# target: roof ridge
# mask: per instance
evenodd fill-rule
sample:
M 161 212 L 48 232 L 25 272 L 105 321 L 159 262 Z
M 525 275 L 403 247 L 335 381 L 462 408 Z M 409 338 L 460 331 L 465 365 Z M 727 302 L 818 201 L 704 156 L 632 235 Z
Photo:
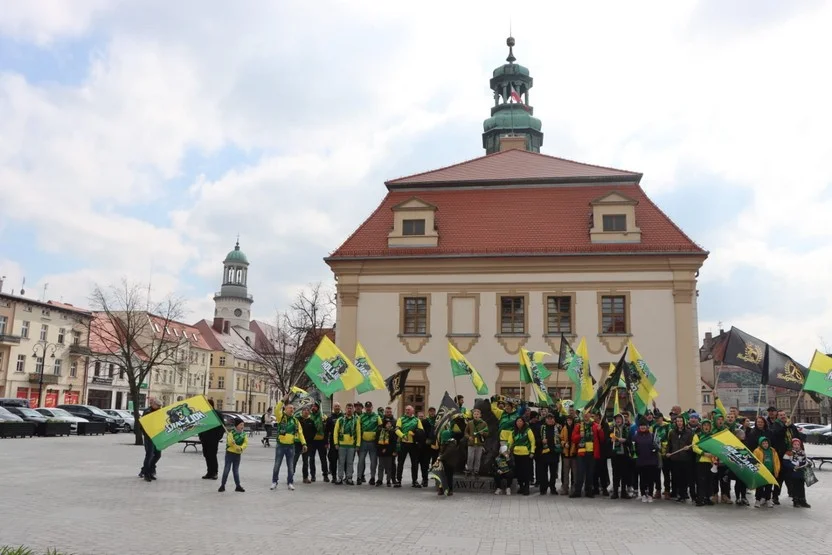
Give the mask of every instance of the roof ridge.
M 639 172 L 635 172 L 628 170 L 595 164 L 588 163 L 542 153 L 530 151 L 525 151 L 531 154 L 551 159 L 587 166 L 608 170 L 631 174 L 634 175 L 643 176 L 643 173 Z M 509 153 L 510 151 L 504 151 Z
M 668 216 L 650 197 L 639 184 L 634 184 L 642 193 L 647 201 L 654 208 L 686 239 L 705 253 L 710 253 L 704 247 L 695 241 L 678 226 L 673 219 Z
M 465 165 L 483 159 L 500 155 L 511 151 L 509 150 L 505 150 L 487 154 L 456 163 L 413 174 L 401 176 L 394 179 L 386 180 L 385 185 L 406 179 L 410 179 L 416 177 Z

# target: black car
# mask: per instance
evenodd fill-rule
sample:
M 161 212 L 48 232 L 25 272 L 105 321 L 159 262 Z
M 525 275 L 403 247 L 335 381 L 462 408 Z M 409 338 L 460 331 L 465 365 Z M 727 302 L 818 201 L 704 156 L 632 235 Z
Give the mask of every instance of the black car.
M 118 433 L 123 428 L 123 420 L 120 422 L 106 413 L 100 408 L 90 405 L 84 405 L 62 404 L 57 407 L 65 410 L 75 416 L 84 418 L 91 422 L 102 422 L 106 424 L 107 430 L 112 433 Z
M 11 398 L 0 398 L 0 406 L 7 407 L 23 407 L 30 408 L 29 399 Z
M 6 410 L 20 417 L 25 421 L 35 423 L 46 423 L 48 418 L 33 409 L 27 407 L 5 406 Z

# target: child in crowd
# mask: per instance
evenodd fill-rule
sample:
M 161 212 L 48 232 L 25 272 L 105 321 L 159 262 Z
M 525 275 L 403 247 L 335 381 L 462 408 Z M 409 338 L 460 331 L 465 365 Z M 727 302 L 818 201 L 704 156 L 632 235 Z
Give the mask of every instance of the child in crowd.
M 769 439 L 762 435 L 758 440 L 759 446 L 754 452 L 755 457 L 760 460 L 773 476 L 777 479 L 780 472 L 780 464 L 778 455 L 775 449 L 771 447 Z M 768 484 L 756 489 L 755 499 L 755 508 L 759 508 L 764 504 L 768 507 L 773 509 L 774 505 L 772 498 L 772 485 Z
M 396 452 L 397 437 L 394 431 L 394 424 L 392 420 L 386 419 L 383 426 L 379 431 L 376 438 L 376 451 L 378 458 L 378 477 L 375 483 L 375 487 L 381 487 L 383 483 L 385 474 L 387 487 L 391 487 L 394 479 L 394 459 Z
M 811 465 L 804 450 L 802 441 L 798 438 L 794 438 L 791 442 L 791 449 L 787 451 L 784 457 L 784 471 L 786 474 L 786 479 L 793 502 L 794 508 L 811 508 L 806 499 L 804 475 L 804 470 Z
M 224 492 L 229 473 L 233 468 L 233 477 L 236 485 L 235 492 L 245 492 L 240 481 L 239 468 L 243 451 L 247 448 L 248 442 L 248 437 L 244 430 L 244 421 L 238 417 L 233 420 L 234 429 L 228 433 L 226 438 L 227 444 L 224 467 L 221 484 L 218 490 L 220 492 Z
M 513 477 L 514 464 L 509 454 L 509 450 L 507 445 L 501 445 L 499 454 L 495 459 L 494 465 L 495 469 L 495 483 L 497 487 L 495 491 L 495 495 L 503 494 L 506 495 L 511 495 L 511 485 Z
M 439 437 L 440 449 L 440 454 L 438 459 L 442 464 L 446 480 L 446 486 L 444 489 L 440 487 L 438 493 L 440 495 L 453 496 L 454 477 L 455 471 L 459 465 L 460 451 L 458 443 L 454 437 L 454 433 L 449 428 L 441 432 Z

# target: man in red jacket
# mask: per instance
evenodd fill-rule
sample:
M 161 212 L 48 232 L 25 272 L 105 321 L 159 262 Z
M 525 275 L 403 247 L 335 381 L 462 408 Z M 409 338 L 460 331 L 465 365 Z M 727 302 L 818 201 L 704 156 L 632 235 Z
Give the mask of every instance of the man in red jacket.
M 578 465 L 575 486 L 570 497 L 575 498 L 581 497 L 581 490 L 583 489 L 585 497 L 594 498 L 593 490 L 594 472 L 596 461 L 600 459 L 603 434 L 600 427 L 593 419 L 589 411 L 584 411 L 582 415 L 582 421 L 574 427 L 572 434 L 572 441 L 578 448 L 577 453 Z

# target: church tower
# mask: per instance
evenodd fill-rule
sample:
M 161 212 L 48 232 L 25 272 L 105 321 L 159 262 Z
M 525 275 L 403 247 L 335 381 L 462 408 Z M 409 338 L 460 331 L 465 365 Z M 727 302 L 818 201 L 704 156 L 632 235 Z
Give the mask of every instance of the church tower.
M 534 84 L 527 67 L 513 63 L 517 60 L 513 54 L 514 38 L 510 36 L 506 42 L 510 52 L 506 59 L 507 63 L 495 69 L 490 84 L 494 98 L 494 105 L 491 109 L 491 117 L 483 121 L 483 146 L 488 154 L 508 148 L 519 148 L 538 153 L 543 142 L 542 122 L 533 116 L 533 108 L 529 103 L 529 91 Z
M 223 262 L 223 275 L 221 289 L 214 297 L 215 304 L 214 329 L 222 333 L 229 333 L 232 328 L 241 328 L 248 332 L 251 315 L 251 306 L 253 302 L 253 297 L 247 293 L 247 274 L 249 263 L 245 254 L 241 251 L 238 239 L 233 250 L 228 253 Z

